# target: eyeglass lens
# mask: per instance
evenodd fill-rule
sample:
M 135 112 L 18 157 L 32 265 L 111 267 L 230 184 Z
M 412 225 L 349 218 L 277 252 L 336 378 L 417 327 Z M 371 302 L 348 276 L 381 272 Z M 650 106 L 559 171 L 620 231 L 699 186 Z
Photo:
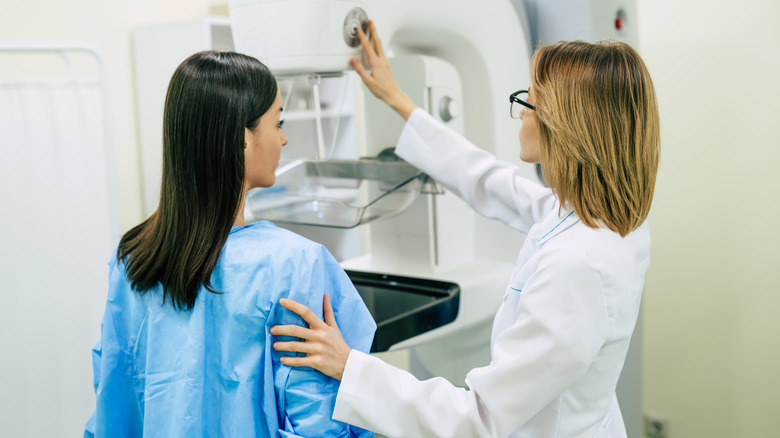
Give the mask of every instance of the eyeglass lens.
M 510 105 L 510 114 L 512 118 L 520 118 L 524 109 L 528 108 L 523 105 L 513 100 Z M 516 95 L 515 98 L 522 100 L 527 101 L 528 94 L 527 92 L 523 92 Z
M 516 119 L 521 117 L 523 110 L 527 108 L 521 104 L 516 102 L 512 102 L 510 107 L 511 117 Z

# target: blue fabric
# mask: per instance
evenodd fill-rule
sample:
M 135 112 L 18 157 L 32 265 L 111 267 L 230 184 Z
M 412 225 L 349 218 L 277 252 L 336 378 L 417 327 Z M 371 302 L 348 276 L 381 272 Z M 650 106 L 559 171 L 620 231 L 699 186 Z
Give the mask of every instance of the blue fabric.
M 212 277 L 212 285 L 223 294 L 214 294 L 202 288 L 193 309 L 189 311 L 176 310 L 168 303 L 162 306 L 162 289 L 158 287 L 142 295 L 133 291 L 126 277 L 123 263 L 111 259 L 109 293 L 101 330 L 101 339 L 93 349 L 93 365 L 97 407 L 85 430 L 85 437 L 280 437 L 349 436 L 372 437 L 373 433 L 331 419 L 339 382 L 309 368 L 293 368 L 282 365 L 279 360 L 282 354 L 272 349 L 272 342 L 280 339 L 269 334 L 270 327 L 279 324 L 306 325 L 301 318 L 279 305 L 279 299 L 286 297 L 306 304 L 321 317 L 323 294 L 329 292 L 337 321 L 347 344 L 366 353 L 371 345 L 376 325 L 349 278 L 325 248 L 268 222 L 258 222 L 244 227 L 233 227 Z

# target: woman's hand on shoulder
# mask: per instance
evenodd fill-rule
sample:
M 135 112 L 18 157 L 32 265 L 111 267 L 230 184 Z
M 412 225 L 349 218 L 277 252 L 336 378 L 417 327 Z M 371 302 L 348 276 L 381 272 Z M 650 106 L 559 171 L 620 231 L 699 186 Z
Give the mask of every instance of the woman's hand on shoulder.
M 349 62 L 371 92 L 390 106 L 406 120 L 417 107 L 414 103 L 400 88 L 394 77 L 388 60 L 384 51 L 382 42 L 378 35 L 374 23 L 370 20 L 371 41 L 367 38 L 361 27 L 357 27 L 357 33 L 371 71 L 367 71 L 359 59 L 354 58 Z
M 305 341 L 274 342 L 273 348 L 278 351 L 284 351 L 305 353 L 307 355 L 302 357 L 284 356 L 280 359 L 282 363 L 289 366 L 308 366 L 336 379 L 341 380 L 351 349 L 345 342 L 336 322 L 328 294 L 324 294 L 323 303 L 323 314 L 325 321 L 316 316 L 307 306 L 288 299 L 281 299 L 280 304 L 287 309 L 292 311 L 302 317 L 309 327 L 307 328 L 296 325 L 281 325 L 273 326 L 270 330 L 271 334 L 277 336 L 290 336 L 300 338 Z

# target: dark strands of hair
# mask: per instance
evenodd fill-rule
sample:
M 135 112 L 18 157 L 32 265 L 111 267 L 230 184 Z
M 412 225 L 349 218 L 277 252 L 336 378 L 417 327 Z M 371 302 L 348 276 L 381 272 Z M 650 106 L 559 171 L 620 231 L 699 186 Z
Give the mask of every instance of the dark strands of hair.
M 211 286 L 211 276 L 239 211 L 243 194 L 244 174 L 244 143 L 245 127 L 254 131 L 260 118 L 273 104 L 277 91 L 276 80 L 266 66 L 254 58 L 233 52 L 206 51 L 192 55 L 177 68 L 170 82 L 165 103 L 163 131 L 163 169 L 159 207 L 150 217 L 129 231 L 122 237 L 117 250 L 117 259 L 126 263 L 126 273 L 134 290 L 142 294 L 161 284 L 164 304 L 169 300 L 176 309 L 190 309 L 194 306 L 201 286 L 212 293 L 220 293 Z

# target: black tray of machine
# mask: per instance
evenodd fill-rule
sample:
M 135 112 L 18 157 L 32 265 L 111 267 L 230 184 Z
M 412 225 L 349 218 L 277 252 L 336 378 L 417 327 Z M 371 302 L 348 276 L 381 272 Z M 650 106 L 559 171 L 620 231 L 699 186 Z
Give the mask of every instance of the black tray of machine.
M 347 270 L 348 275 L 368 308 L 377 325 L 377 330 L 370 352 L 385 352 L 394 344 L 442 326 L 454 321 L 458 314 L 460 289 L 457 284 L 441 281 Z

